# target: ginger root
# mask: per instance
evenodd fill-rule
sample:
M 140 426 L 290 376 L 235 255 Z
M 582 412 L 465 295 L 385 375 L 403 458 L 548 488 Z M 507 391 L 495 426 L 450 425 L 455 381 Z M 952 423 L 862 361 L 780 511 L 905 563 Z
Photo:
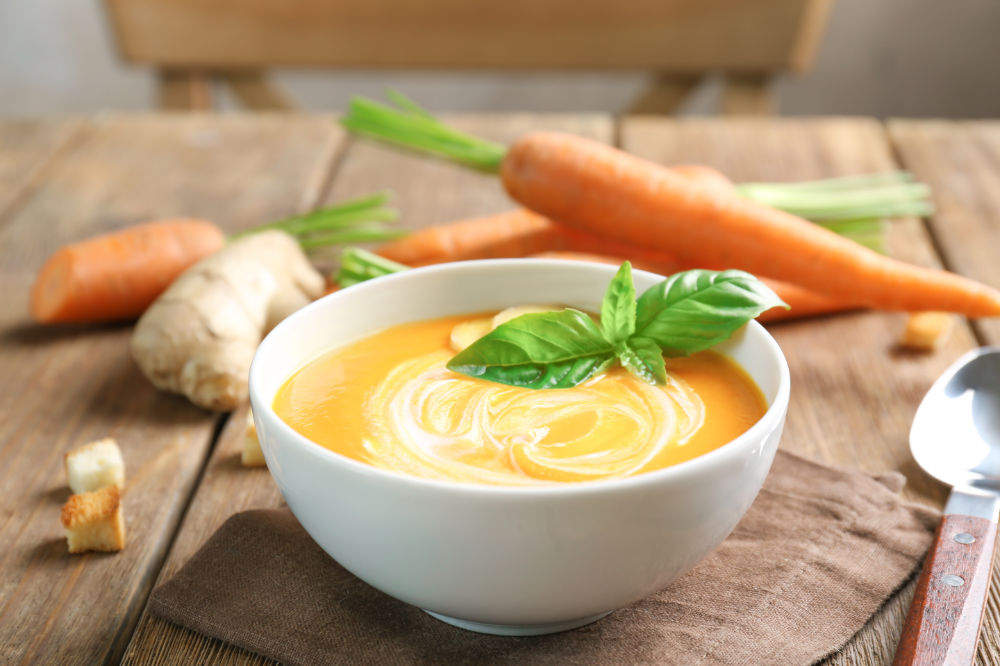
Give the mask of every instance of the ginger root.
M 231 410 L 247 398 L 249 369 L 255 350 L 266 332 L 288 315 L 322 294 L 324 279 L 309 263 L 297 241 L 283 231 L 266 231 L 243 237 L 189 268 L 155 301 L 137 322 L 131 342 L 132 354 L 143 373 L 160 389 L 185 395 L 196 405 L 209 409 L 223 411 Z

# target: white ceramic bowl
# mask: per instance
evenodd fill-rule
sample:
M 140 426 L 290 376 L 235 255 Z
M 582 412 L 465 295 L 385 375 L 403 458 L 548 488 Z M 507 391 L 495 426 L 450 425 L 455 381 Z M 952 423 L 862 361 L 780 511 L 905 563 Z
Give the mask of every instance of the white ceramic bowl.
M 559 302 L 596 312 L 615 267 L 577 262 L 511 259 L 441 265 L 396 274 L 336 292 L 299 311 L 277 326 L 260 345 L 250 373 L 250 395 L 259 438 L 269 468 L 293 513 L 316 542 L 339 563 L 372 586 L 460 627 L 490 633 L 520 635 L 548 633 L 580 626 L 658 590 L 692 567 L 730 533 L 756 496 L 769 469 L 780 438 L 789 397 L 789 376 L 785 359 L 772 337 L 754 321 L 717 349 L 737 361 L 758 382 L 770 409 L 750 430 L 720 448 L 682 464 L 625 479 L 545 487 L 501 487 L 427 480 L 378 469 L 327 450 L 293 431 L 271 409 L 275 393 L 295 370 L 332 348 L 395 324 L 447 315 L 500 309 L 517 304 Z M 638 271 L 633 278 L 640 293 L 663 277 Z

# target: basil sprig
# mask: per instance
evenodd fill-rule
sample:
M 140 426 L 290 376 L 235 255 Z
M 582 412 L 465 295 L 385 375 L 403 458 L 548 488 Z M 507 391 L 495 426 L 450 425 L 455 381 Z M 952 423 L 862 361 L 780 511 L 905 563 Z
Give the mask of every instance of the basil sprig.
M 738 328 L 772 307 L 787 306 L 776 294 L 754 276 L 741 271 L 692 270 L 678 273 L 651 287 L 636 300 L 630 262 L 625 262 L 610 283 L 601 306 L 600 327 L 588 315 L 575 309 L 522 315 L 502 324 L 452 358 L 447 367 L 456 372 L 504 384 L 533 388 L 570 388 L 607 369 L 616 360 L 637 377 L 654 385 L 666 382 L 665 356 L 687 355 L 707 349 L 727 339 Z

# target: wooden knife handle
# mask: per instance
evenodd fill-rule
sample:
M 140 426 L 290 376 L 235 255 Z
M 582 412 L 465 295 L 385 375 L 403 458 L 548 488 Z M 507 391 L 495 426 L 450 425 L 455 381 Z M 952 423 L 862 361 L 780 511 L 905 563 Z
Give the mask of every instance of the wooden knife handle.
M 985 518 L 946 513 L 942 520 L 924 566 L 902 633 L 893 664 L 897 666 L 910 665 L 973 664 L 991 573 L 998 524 Z

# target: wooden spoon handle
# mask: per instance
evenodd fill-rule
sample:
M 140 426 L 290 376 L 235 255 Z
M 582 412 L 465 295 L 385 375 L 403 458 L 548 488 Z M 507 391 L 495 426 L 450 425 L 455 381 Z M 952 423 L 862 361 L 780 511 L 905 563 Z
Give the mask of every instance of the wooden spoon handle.
M 897 666 L 908 665 L 973 664 L 991 573 L 998 524 L 985 518 L 953 514 L 945 514 L 923 568 L 903 630 L 893 664 Z

